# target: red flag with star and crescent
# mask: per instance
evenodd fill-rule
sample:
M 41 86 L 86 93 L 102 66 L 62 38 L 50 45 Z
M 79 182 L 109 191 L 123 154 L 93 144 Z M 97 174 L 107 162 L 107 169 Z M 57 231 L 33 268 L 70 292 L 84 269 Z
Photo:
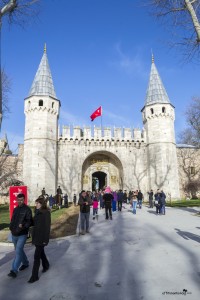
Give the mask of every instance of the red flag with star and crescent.
M 102 116 L 102 106 L 101 106 L 95 110 L 91 115 L 90 117 L 92 122 L 95 118 L 96 118 L 100 116 Z

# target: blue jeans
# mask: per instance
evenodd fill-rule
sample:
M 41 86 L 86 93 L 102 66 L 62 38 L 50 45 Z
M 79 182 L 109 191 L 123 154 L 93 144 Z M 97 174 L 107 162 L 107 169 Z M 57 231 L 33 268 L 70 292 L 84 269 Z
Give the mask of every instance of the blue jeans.
M 27 234 L 25 235 L 17 236 L 13 236 L 12 234 L 12 240 L 14 244 L 15 250 L 15 257 L 12 264 L 12 272 L 13 270 L 16 274 L 17 273 L 19 268 L 21 264 L 28 266 L 29 264 L 29 262 L 26 255 L 24 251 L 24 246 L 26 242 L 27 238 Z
M 132 205 L 133 209 L 133 213 L 136 214 L 137 202 L 138 201 L 133 201 Z
M 166 215 L 165 214 L 165 205 L 163 203 L 162 208 L 162 214 Z
M 85 223 L 86 225 L 86 231 L 89 230 L 89 220 L 90 212 L 86 213 L 82 213 L 81 211 L 81 230 L 84 231 L 85 227 Z
M 139 208 L 142 208 L 142 200 L 140 200 L 138 199 Z

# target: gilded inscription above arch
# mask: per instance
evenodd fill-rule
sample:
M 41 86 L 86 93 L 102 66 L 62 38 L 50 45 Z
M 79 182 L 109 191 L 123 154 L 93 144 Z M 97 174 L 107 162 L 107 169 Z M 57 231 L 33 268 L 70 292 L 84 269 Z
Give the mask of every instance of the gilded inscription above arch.
M 107 163 L 105 164 L 109 163 L 109 159 L 104 158 L 102 159 L 93 159 L 91 160 L 91 164 L 104 164 Z

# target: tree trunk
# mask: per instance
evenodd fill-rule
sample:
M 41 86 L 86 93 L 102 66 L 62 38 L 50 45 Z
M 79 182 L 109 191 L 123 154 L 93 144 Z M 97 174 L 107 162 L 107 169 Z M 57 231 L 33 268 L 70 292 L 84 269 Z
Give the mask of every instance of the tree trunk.
M 196 43 L 200 43 L 200 25 L 196 14 L 192 4 L 190 0 L 185 0 L 185 4 L 190 15 L 191 15 L 192 21 L 193 22 L 197 37 L 196 41 L 198 42 Z

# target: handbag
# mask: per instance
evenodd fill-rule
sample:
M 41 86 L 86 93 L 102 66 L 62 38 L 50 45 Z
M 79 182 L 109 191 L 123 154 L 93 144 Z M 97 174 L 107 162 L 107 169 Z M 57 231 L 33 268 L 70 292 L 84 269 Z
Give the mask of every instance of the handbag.
M 158 200 L 155 200 L 155 205 L 158 205 Z

